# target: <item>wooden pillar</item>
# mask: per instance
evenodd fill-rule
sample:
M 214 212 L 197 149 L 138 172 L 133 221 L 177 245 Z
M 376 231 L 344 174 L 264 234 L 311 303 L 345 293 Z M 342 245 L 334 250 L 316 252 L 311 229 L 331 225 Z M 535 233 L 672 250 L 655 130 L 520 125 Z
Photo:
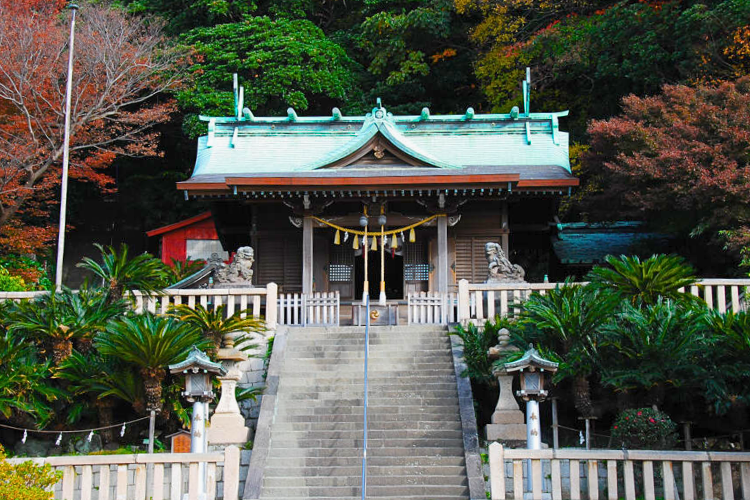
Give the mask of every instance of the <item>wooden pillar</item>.
M 313 291 L 313 220 L 311 216 L 304 216 L 303 221 L 303 237 L 302 280 L 302 294 L 311 294 Z
M 509 251 L 509 228 L 508 205 L 508 201 L 502 201 L 501 210 L 501 246 L 504 253 L 507 258 L 510 258 Z
M 437 228 L 438 236 L 437 241 L 438 245 L 438 287 L 437 291 L 442 294 L 448 293 L 448 277 L 449 273 L 448 264 L 448 243 L 447 234 L 448 220 L 447 216 L 439 216 L 437 219 Z

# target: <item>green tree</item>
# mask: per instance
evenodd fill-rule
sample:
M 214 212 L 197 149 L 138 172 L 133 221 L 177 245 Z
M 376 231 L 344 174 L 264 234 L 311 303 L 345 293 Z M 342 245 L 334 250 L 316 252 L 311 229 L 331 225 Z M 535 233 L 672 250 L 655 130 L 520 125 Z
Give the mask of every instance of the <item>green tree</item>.
M 139 290 L 146 293 L 154 293 L 159 291 L 165 284 L 167 273 L 165 266 L 160 260 L 147 253 L 141 254 L 131 258 L 129 254 L 129 247 L 124 243 L 117 249 L 111 246 L 105 247 L 99 244 L 95 244 L 101 255 L 101 263 L 85 256 L 77 266 L 89 271 L 102 280 L 102 284 L 108 291 L 108 302 L 114 303 L 122 299 L 126 290 L 131 291 Z
M 203 349 L 210 346 L 209 341 L 202 338 L 201 332 L 189 325 L 172 318 L 145 313 L 138 315 L 126 317 L 109 323 L 105 331 L 99 334 L 95 340 L 95 346 L 102 355 L 117 358 L 137 368 L 143 380 L 147 410 L 159 410 L 162 406 L 162 384 L 167 375 L 166 366 L 184 360 L 193 344 Z
M 553 353 L 560 363 L 554 380 L 572 379 L 575 405 L 577 410 L 582 417 L 591 417 L 594 413 L 594 407 L 592 403 L 589 378 L 597 366 L 600 331 L 609 320 L 615 308 L 616 300 L 612 295 L 603 294 L 592 288 L 566 282 L 543 295 L 535 293 L 522 305 L 522 311 L 519 320 L 521 324 L 532 328 L 525 331 L 524 343 L 532 342 L 538 345 L 546 353 Z
M 259 114 L 285 115 L 288 106 L 298 111 L 330 112 L 332 106 L 345 104 L 356 94 L 356 66 L 343 49 L 325 36 L 322 30 L 307 20 L 272 19 L 264 16 L 247 17 L 241 22 L 195 29 L 184 35 L 183 41 L 195 49 L 195 63 L 191 67 L 192 83 L 178 93 L 178 101 L 185 112 L 219 116 L 234 116 L 234 100 L 232 88 L 232 74 L 237 73 L 245 85 L 244 106 Z M 191 115 L 184 126 L 189 134 L 196 135 L 205 129 L 197 123 L 197 116 Z

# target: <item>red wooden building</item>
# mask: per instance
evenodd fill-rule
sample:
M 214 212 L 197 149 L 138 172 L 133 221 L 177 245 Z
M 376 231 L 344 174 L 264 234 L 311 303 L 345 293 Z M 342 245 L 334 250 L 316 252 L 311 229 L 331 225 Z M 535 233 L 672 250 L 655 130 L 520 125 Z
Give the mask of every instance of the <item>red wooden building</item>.
M 162 261 L 167 264 L 171 264 L 173 259 L 180 261 L 191 260 L 207 260 L 212 253 L 218 253 L 224 261 L 228 259 L 228 255 L 220 243 L 212 213 L 208 211 L 193 217 L 146 232 L 149 238 L 159 237 L 158 253 Z

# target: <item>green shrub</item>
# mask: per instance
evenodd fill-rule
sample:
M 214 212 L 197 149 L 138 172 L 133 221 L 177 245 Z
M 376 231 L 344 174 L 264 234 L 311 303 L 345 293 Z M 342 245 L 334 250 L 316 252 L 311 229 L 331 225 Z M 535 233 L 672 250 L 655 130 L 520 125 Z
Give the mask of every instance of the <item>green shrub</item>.
M 677 441 L 676 425 L 667 414 L 651 408 L 628 409 L 619 414 L 612 427 L 613 445 L 630 449 L 669 449 L 674 447 Z
M 5 460 L 6 456 L 3 448 L 0 444 L 0 500 L 52 500 L 54 496 L 54 491 L 46 491 L 61 479 L 62 473 L 54 471 L 50 465 L 36 465 L 30 460 L 17 465 L 12 464 Z
M 464 357 L 467 367 L 461 376 L 467 376 L 474 381 L 487 384 L 493 384 L 496 380 L 492 373 L 492 362 L 488 355 L 488 350 L 498 344 L 498 330 L 507 324 L 498 318 L 496 322 L 487 321 L 482 329 L 473 324 L 469 324 L 465 329 L 461 324 L 457 325 L 454 334 L 458 336 L 462 339 L 464 346 Z
M 0 291 L 9 291 L 13 292 L 20 291 L 27 291 L 27 286 L 25 282 L 22 278 L 15 276 L 11 276 L 8 270 L 1 266 L 0 267 Z

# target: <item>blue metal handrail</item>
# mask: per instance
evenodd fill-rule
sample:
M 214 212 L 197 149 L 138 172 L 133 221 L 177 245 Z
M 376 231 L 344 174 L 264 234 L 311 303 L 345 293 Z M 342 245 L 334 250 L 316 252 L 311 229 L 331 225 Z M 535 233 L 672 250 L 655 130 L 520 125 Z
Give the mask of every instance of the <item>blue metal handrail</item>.
M 364 408 L 363 427 L 363 449 L 362 472 L 362 490 L 361 499 L 365 500 L 366 496 L 366 479 L 367 457 L 368 431 L 367 415 L 368 405 L 368 371 L 369 349 L 369 337 L 370 315 L 370 299 L 368 293 L 365 297 L 366 312 L 365 331 L 365 344 L 364 367 L 364 400 L 363 404 Z

